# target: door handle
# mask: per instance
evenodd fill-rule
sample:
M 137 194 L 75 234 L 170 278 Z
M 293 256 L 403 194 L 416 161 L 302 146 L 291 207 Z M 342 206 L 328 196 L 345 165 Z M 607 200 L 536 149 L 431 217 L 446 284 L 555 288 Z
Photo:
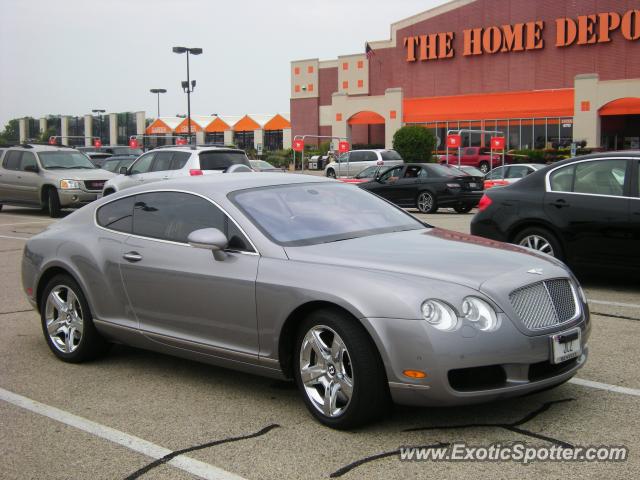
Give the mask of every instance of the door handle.
M 133 263 L 141 261 L 143 257 L 137 252 L 133 251 L 124 254 L 123 257 L 126 260 Z
M 550 205 L 554 206 L 559 209 L 567 207 L 570 207 L 570 205 L 566 200 L 562 199 L 559 199 L 555 201 L 550 203 Z

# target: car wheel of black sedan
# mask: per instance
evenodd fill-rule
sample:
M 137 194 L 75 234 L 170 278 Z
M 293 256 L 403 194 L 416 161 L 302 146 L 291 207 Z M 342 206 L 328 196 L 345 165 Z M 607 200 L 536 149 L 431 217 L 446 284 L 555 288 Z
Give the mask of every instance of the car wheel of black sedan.
M 535 250 L 542 252 L 560 259 L 562 259 L 562 250 L 560 244 L 555 235 L 546 229 L 539 227 L 530 227 L 522 231 L 515 236 L 513 243 Z
M 93 324 L 91 311 L 85 297 L 77 283 L 67 275 L 57 275 L 49 281 L 44 290 L 40 305 L 42 329 L 48 346 L 57 357 L 66 362 L 78 363 L 96 358 L 107 352 L 110 345 L 100 335 Z
M 479 166 L 479 170 L 484 174 L 487 174 L 490 170 L 490 166 L 488 162 L 484 161 L 482 162 L 481 162 Z
M 320 310 L 313 313 L 303 321 L 298 332 L 295 353 L 294 372 L 296 381 L 309 411 L 322 423 L 333 428 L 346 429 L 357 427 L 383 415 L 387 408 L 389 395 L 382 362 L 376 349 L 363 327 L 344 314 L 331 310 Z
M 418 210 L 422 213 L 429 214 L 434 213 L 438 210 L 437 199 L 431 192 L 425 191 L 420 193 L 417 197 L 416 204 Z
M 468 213 L 472 210 L 473 206 L 471 205 L 457 205 L 453 207 L 456 212 L 460 214 L 464 214 Z

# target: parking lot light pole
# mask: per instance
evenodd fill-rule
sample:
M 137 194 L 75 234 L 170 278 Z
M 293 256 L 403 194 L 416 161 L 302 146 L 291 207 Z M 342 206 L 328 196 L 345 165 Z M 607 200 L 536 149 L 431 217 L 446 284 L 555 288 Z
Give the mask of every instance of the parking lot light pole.
M 107 111 L 104 109 L 94 109 L 93 108 L 92 113 L 96 113 L 99 114 L 99 118 L 100 120 L 99 125 L 100 125 L 99 129 L 99 133 L 100 141 L 102 141 L 102 122 L 103 122 L 102 118 L 102 114 L 103 114 Z
M 188 132 L 189 142 L 192 143 L 191 134 L 191 123 L 190 100 L 190 95 L 193 91 L 196 85 L 196 80 L 190 81 L 189 60 L 189 54 L 196 55 L 202 54 L 203 50 L 202 48 L 197 48 L 177 47 L 173 47 L 172 52 L 179 54 L 186 53 L 187 61 L 187 82 L 183 81 L 181 84 L 184 92 L 187 93 L 188 106 L 187 113 Z
M 150 93 L 157 94 L 157 118 L 161 117 L 160 116 L 160 94 L 164 94 L 168 91 L 165 89 L 159 89 L 153 88 L 155 89 L 150 89 Z

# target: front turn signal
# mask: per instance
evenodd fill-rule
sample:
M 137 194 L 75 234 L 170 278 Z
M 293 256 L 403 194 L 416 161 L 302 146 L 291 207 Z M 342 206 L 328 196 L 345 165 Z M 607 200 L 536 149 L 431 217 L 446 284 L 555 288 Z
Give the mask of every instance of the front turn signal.
M 403 373 L 406 376 L 410 378 L 417 379 L 421 379 L 426 378 L 427 374 L 425 372 L 416 370 L 404 370 Z

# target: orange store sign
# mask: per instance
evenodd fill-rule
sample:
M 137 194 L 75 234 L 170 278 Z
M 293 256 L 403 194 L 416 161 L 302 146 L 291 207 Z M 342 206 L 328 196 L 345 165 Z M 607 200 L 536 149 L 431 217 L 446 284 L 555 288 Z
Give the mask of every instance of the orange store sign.
M 560 48 L 576 45 L 588 45 L 612 42 L 612 33 L 619 30 L 622 36 L 629 41 L 636 41 L 640 39 L 640 10 L 634 9 L 622 14 L 614 12 L 607 12 L 570 18 L 559 18 L 555 20 L 555 47 Z M 544 49 L 545 45 L 545 34 L 546 24 L 542 20 L 516 24 L 467 29 L 462 32 L 463 56 L 515 52 Z M 404 37 L 404 45 L 407 62 L 426 61 L 455 57 L 455 32 L 442 32 L 433 34 Z

